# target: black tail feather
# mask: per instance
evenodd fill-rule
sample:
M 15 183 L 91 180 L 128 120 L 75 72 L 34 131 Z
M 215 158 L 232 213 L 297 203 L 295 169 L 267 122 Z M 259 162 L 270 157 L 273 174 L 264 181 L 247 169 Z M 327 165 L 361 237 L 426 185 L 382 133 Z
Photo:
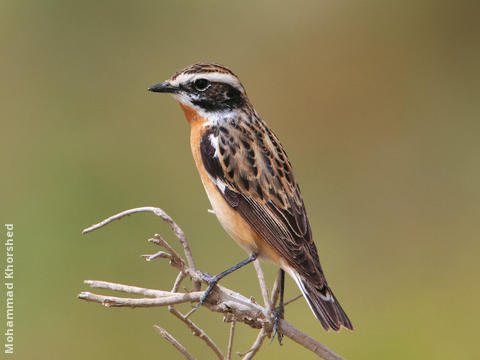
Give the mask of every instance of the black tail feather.
M 332 292 L 328 285 L 324 285 L 323 288 L 319 289 L 307 281 L 300 278 L 298 280 L 301 285 L 300 287 L 310 307 L 316 318 L 320 320 L 322 327 L 326 330 L 332 329 L 335 331 L 339 331 L 342 325 L 343 326 L 348 329 L 353 330 L 353 325 Z

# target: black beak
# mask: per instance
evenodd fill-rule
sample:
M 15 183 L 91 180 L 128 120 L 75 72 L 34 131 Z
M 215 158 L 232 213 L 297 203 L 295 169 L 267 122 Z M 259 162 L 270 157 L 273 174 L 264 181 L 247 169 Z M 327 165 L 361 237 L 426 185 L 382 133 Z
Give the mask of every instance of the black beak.
M 178 87 L 172 86 L 170 83 L 166 82 L 162 82 L 164 83 L 157 84 L 152 86 L 148 88 L 148 91 L 163 93 L 174 93 L 178 91 L 179 89 Z

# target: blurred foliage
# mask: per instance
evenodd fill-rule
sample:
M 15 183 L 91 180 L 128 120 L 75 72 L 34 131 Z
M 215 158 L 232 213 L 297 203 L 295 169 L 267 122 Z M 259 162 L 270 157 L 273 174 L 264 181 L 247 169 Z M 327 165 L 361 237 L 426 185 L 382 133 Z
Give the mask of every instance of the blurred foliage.
M 197 356 L 206 355 L 205 347 L 164 309 L 108 309 L 76 300 L 76 294 L 86 289 L 81 280 L 93 278 L 168 289 L 175 273 L 164 263 L 146 263 L 139 255 L 157 250 L 143 240 L 158 231 L 173 241 L 169 229 L 152 215 L 136 215 L 84 237 L 81 229 L 120 210 L 143 205 L 158 205 L 167 211 L 187 233 L 200 269 L 215 274 L 246 256 L 225 234 L 214 217 L 205 210 L 210 208 L 192 161 L 188 141 L 188 125 L 172 98 L 146 92 L 147 87 L 169 77 L 175 70 L 197 61 L 214 61 L 231 67 L 240 77 L 259 113 L 274 129 L 288 151 L 301 187 L 322 261 L 329 281 L 357 329 L 353 332 L 325 333 L 302 299 L 287 307 L 286 319 L 350 359 L 476 359 L 480 299 L 479 274 L 480 93 L 478 3 L 471 1 L 239 1 L 13 1 L 0 2 L 1 85 L 0 183 L 2 224 L 14 222 L 16 247 L 15 340 L 16 359 L 146 359 L 180 357 L 151 327 L 156 323 L 168 329 Z M 265 344 L 258 358 L 314 358 L 310 353 L 287 340 L 283 346 Z M 227 277 L 223 284 L 260 298 L 252 267 Z M 221 316 L 200 311 L 193 316 L 226 348 L 228 324 L 221 324 Z M 243 326 L 238 332 L 236 351 L 245 351 L 257 334 Z M 291 280 L 287 281 L 287 298 L 299 293 Z M 272 281 L 277 270 L 266 263 L 267 278 Z

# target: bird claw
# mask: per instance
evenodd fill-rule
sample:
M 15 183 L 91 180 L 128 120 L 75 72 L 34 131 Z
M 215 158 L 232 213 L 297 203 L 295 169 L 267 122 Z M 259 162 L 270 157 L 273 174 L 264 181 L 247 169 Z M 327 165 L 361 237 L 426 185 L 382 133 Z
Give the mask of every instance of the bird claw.
M 197 308 L 201 306 L 206 300 L 219 280 L 217 276 L 212 276 L 211 274 L 207 273 L 203 273 L 199 271 L 197 271 L 202 280 L 209 284 L 208 288 L 205 291 L 201 297 L 199 303 L 198 303 L 192 306 L 195 308 Z
M 272 310 L 272 313 L 274 318 L 273 333 L 272 337 L 270 341 L 270 345 L 274 340 L 276 336 L 280 345 L 282 345 L 283 334 L 277 330 L 279 330 L 280 319 L 284 319 L 284 308 L 283 304 Z
M 215 283 L 218 281 L 217 277 L 210 274 L 208 272 L 204 273 L 200 271 L 197 270 L 197 273 L 202 280 L 206 282 L 210 285 L 210 284 Z

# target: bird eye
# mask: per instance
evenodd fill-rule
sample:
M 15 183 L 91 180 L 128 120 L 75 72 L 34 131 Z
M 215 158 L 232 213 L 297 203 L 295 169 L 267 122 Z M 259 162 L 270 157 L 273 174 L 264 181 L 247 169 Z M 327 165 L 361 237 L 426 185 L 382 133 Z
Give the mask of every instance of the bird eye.
M 207 89 L 210 85 L 210 83 L 208 80 L 201 78 L 196 80 L 195 79 L 194 85 L 195 89 L 199 91 L 203 91 Z

